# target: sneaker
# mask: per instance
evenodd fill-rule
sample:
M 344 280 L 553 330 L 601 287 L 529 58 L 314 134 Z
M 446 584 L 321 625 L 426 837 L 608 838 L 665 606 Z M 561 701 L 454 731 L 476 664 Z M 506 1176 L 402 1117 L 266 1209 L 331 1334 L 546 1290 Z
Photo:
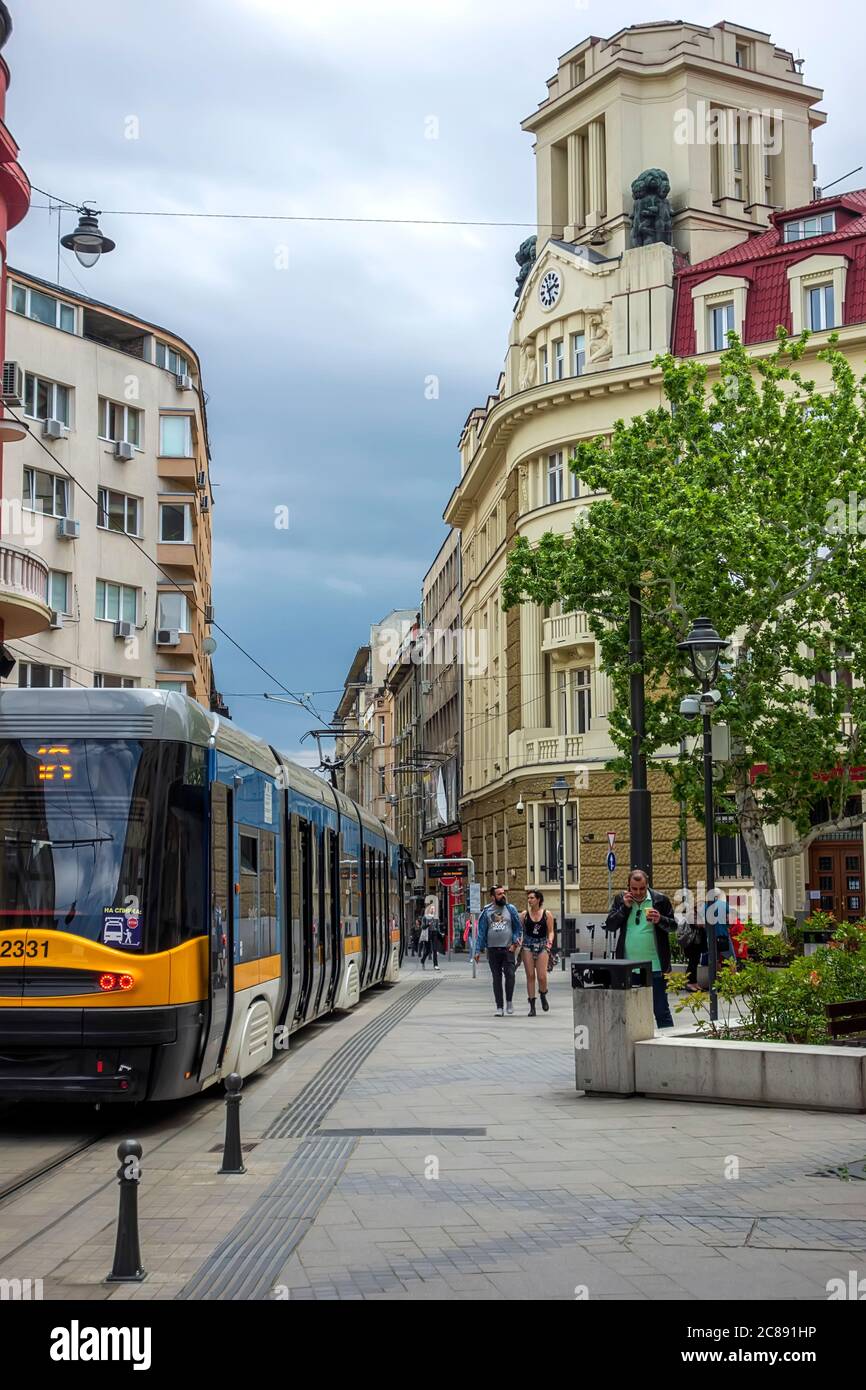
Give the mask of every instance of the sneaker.
M 495 1012 L 496 1016 L 501 1017 L 503 1016 L 503 1009 L 501 1008 L 497 1008 Z
M 439 967 L 438 966 L 434 966 L 434 973 L 441 973 L 441 971 Z
M 513 1015 L 514 1011 L 513 1004 L 512 1002 L 508 1002 L 506 1006 L 506 1015 Z

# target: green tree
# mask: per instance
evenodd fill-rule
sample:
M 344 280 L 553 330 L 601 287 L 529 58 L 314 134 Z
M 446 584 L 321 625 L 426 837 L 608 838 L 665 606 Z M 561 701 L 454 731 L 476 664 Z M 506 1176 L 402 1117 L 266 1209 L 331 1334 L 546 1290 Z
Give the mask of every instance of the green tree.
M 586 612 L 617 697 L 609 726 L 618 755 L 612 765 L 626 775 L 629 765 L 628 586 L 639 585 L 644 618 L 648 756 L 694 739 L 695 728 L 679 715 L 679 701 L 696 686 L 676 648 L 695 617 L 706 616 L 733 641 L 718 681 L 723 700 L 716 717 L 731 729 L 732 760 L 717 799 L 717 816 L 735 814 L 748 849 L 756 888 L 773 904 L 775 925 L 784 929 L 776 896 L 775 866 L 781 858 L 798 854 L 822 833 L 863 823 L 864 814 L 845 815 L 853 785 L 850 771 L 866 760 L 861 745 L 866 696 L 860 684 L 866 676 L 866 377 L 858 378 L 834 341 L 818 356 L 829 364 L 833 386 L 824 394 L 798 370 L 808 335 L 793 341 L 780 329 L 775 348 L 756 361 L 731 333 L 718 379 L 709 390 L 703 364 L 659 357 L 665 402 L 656 409 L 616 424 L 611 438 L 581 442 L 569 466 L 589 489 L 606 495 L 579 511 L 570 535 L 545 534 L 535 548 L 519 537 L 510 554 L 502 591 L 505 608 L 526 600 Z M 699 820 L 703 818 L 701 751 L 695 746 L 684 757 L 664 760 L 676 794 Z M 787 821 L 793 829 L 781 843 L 769 843 L 768 830 Z

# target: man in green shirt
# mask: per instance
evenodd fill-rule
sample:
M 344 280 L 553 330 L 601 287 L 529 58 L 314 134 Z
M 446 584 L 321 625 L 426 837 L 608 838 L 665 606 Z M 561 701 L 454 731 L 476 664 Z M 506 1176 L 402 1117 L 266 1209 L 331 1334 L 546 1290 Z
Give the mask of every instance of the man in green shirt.
M 653 975 L 653 1005 L 656 1024 L 660 1028 L 673 1026 L 664 977 L 671 969 L 670 941 L 669 934 L 676 926 L 671 902 L 666 896 L 651 889 L 643 870 L 635 869 L 630 874 L 626 892 L 617 896 L 604 925 L 606 931 L 618 933 L 614 954 L 616 958 L 651 962 Z

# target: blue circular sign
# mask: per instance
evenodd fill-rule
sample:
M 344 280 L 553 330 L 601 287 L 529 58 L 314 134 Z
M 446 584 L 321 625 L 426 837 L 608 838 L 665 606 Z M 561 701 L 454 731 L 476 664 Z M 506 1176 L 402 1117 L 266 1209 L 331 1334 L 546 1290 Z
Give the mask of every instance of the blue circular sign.
M 615 853 L 611 850 L 607 856 L 607 864 L 608 872 L 612 873 L 615 870 L 617 861 Z

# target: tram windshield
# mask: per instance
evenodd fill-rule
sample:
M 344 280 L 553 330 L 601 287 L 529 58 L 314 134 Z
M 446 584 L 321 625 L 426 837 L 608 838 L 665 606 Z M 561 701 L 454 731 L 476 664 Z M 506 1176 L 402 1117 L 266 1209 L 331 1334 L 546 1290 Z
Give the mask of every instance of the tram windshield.
M 188 745 L 119 739 L 56 739 L 0 741 L 0 931 L 25 928 L 55 930 L 134 950 L 162 950 L 203 929 L 202 891 L 204 852 L 205 751 Z

